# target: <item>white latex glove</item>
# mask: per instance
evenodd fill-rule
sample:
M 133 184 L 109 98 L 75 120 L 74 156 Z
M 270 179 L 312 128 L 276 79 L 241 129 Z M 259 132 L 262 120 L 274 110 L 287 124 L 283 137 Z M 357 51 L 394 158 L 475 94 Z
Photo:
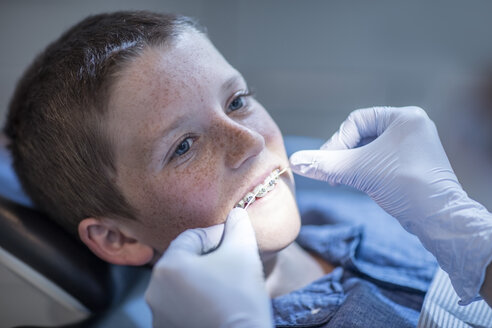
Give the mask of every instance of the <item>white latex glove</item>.
M 383 209 L 398 220 L 406 230 L 418 236 L 423 244 L 437 259 L 441 267 L 449 274 L 455 290 L 462 300 L 461 304 L 467 304 L 475 299 L 484 280 L 486 267 L 492 260 L 492 216 L 483 206 L 469 198 L 460 185 L 453 171 L 441 144 L 434 124 L 422 109 L 415 107 L 394 108 L 386 107 L 375 107 L 352 112 L 336 133 L 319 150 L 298 152 L 293 154 L 290 159 L 293 171 L 301 175 L 326 181 L 332 184 L 344 184 L 365 192 L 379 204 Z M 362 146 L 368 140 L 374 140 Z
M 146 300 L 153 312 L 153 327 L 273 327 L 269 296 L 266 291 L 262 266 L 253 229 L 246 210 L 237 208 L 230 212 L 225 225 L 219 225 L 204 229 L 193 229 L 185 231 L 175 239 L 154 267 L 150 283 L 146 292 Z M 224 231 L 221 244 L 219 241 Z

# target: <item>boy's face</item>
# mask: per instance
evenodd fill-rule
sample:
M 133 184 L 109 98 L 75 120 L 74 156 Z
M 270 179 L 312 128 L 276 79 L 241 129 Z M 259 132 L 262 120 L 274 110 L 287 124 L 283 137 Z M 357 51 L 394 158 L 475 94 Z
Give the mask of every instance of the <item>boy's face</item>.
M 250 191 L 264 180 L 274 169 L 288 167 L 288 161 L 279 129 L 267 112 L 254 98 L 248 95 L 248 88 L 242 76 L 228 64 L 207 38 L 196 32 L 185 32 L 171 45 L 147 49 L 120 73 L 112 90 L 109 105 L 109 131 L 115 146 L 117 175 L 116 182 L 131 205 L 136 208 L 138 221 L 122 220 L 120 224 L 139 241 L 162 253 L 177 235 L 189 228 L 206 227 L 224 222 L 230 210 Z M 247 209 L 255 230 L 260 250 L 265 253 L 276 252 L 291 243 L 297 235 L 300 221 L 294 195 L 293 177 L 290 171 L 282 175 L 276 188 Z

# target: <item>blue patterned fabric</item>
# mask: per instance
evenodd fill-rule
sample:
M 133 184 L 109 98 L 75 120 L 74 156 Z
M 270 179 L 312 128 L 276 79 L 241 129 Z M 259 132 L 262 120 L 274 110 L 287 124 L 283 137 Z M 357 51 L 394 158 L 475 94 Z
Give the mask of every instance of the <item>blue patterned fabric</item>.
M 396 220 L 383 211 L 365 195 L 342 188 L 328 188 L 324 190 L 298 190 L 297 198 L 304 224 L 297 241 L 303 248 L 318 254 L 327 261 L 338 266 L 334 271 L 301 289 L 272 300 L 275 324 L 280 327 L 416 327 L 424 297 L 437 267 L 434 257 L 424 249 L 416 238 L 403 230 Z

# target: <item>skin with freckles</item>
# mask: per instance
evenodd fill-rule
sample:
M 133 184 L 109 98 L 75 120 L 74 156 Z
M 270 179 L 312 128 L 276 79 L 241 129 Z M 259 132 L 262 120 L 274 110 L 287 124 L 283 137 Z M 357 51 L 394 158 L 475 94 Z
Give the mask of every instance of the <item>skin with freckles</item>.
M 137 221 L 124 219 L 95 218 L 111 225 L 125 236 L 120 238 L 119 243 L 130 242 L 147 246 L 154 251 L 154 258 L 161 255 L 176 236 L 188 228 L 206 227 L 224 222 L 231 209 L 255 186 L 262 182 L 274 169 L 288 167 L 288 160 L 279 129 L 267 112 L 249 93 L 246 83 L 240 74 L 223 58 L 206 37 L 196 31 L 183 32 L 173 43 L 157 47 L 149 47 L 119 73 L 110 93 L 108 125 L 116 157 L 116 182 L 129 202 L 137 211 Z M 293 242 L 299 232 L 300 220 L 294 194 L 293 175 L 289 172 L 282 174 L 275 189 L 247 209 L 255 231 L 260 250 L 266 259 Z

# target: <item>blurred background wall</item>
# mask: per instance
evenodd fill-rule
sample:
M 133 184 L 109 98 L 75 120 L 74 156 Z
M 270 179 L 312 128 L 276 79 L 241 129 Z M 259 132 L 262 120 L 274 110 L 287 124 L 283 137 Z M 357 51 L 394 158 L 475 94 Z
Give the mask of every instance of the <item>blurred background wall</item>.
M 195 17 L 208 28 L 211 39 L 230 62 L 241 71 L 285 134 L 306 135 L 327 139 L 353 109 L 378 105 L 400 106 L 415 105 L 423 107 L 435 122 L 451 162 L 462 184 L 472 197 L 492 208 L 492 37 L 491 1 L 463 0 L 408 1 L 382 0 L 367 1 L 289 0 L 124 0 L 118 1 L 84 0 L 2 0 L 0 4 L 0 124 L 3 125 L 7 106 L 17 80 L 35 55 L 67 28 L 89 14 L 126 9 L 142 9 L 177 12 Z

